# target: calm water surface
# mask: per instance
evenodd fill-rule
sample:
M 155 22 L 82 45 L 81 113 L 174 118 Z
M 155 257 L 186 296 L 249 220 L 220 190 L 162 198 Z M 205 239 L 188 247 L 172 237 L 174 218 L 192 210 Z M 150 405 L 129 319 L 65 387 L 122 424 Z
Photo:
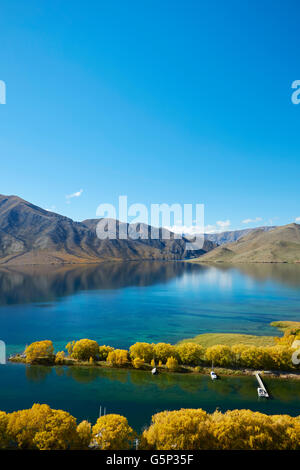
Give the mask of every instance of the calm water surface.
M 21 350 L 26 344 L 43 339 L 51 339 L 57 348 L 63 348 L 67 341 L 87 337 L 112 346 L 127 347 L 137 341 L 167 341 L 173 343 L 183 338 L 206 332 L 230 332 L 269 335 L 277 334 L 277 330 L 270 326 L 270 322 L 276 320 L 300 320 L 300 266 L 286 265 L 256 265 L 240 268 L 225 267 L 219 268 L 202 266 L 179 262 L 160 262 L 130 263 L 109 263 L 98 266 L 80 267 L 40 268 L 24 270 L 15 269 L 5 270 L 0 268 L 0 338 L 7 343 L 8 353 Z
M 153 377 L 149 372 L 114 369 L 108 370 L 95 368 L 47 367 L 11 364 L 7 366 L 1 366 L 0 409 L 7 411 L 31 407 L 34 402 L 47 403 L 54 408 L 64 409 L 80 420 L 87 419 L 94 423 L 99 415 L 99 406 L 106 407 L 107 413 L 118 413 L 127 417 L 131 425 L 138 431 L 149 424 L 153 414 L 160 411 L 184 408 L 202 408 L 212 413 L 217 407 L 222 411 L 238 408 L 245 408 L 269 414 L 285 413 L 295 416 L 300 414 L 300 381 L 266 379 L 265 382 L 272 396 L 271 400 L 257 399 L 257 383 L 255 377 L 225 377 L 213 382 L 209 376 L 185 374 L 163 374 Z
M 43 339 L 51 339 L 57 349 L 62 349 L 69 340 L 87 337 L 104 344 L 126 348 L 136 341 L 164 341 L 174 343 L 183 338 L 206 332 L 231 332 L 264 335 L 276 335 L 277 331 L 269 325 L 274 320 L 300 320 L 300 266 L 286 265 L 252 265 L 240 267 L 209 267 L 179 262 L 130 262 L 126 263 L 109 263 L 89 267 L 0 268 L 0 338 L 6 342 L 8 354 L 22 350 L 26 344 Z M 78 417 L 94 419 L 101 403 L 111 412 L 119 412 L 129 417 L 133 425 L 142 426 L 148 422 L 151 415 L 157 410 L 199 406 L 211 411 L 218 407 L 224 409 L 245 407 L 269 412 L 299 414 L 300 382 L 271 381 L 274 400 L 258 402 L 256 396 L 256 385 L 252 378 L 228 378 L 213 384 L 207 377 L 171 375 L 153 378 L 143 372 L 103 371 L 91 369 L 33 368 L 13 364 L 0 367 L 0 408 L 9 410 L 23 408 L 37 401 L 68 410 Z

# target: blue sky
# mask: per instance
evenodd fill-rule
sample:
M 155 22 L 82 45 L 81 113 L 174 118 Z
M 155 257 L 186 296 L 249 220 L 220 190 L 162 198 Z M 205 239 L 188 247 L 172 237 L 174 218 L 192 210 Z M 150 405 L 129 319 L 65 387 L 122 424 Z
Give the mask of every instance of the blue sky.
M 6 81 L 7 103 L 0 106 L 1 193 L 18 195 L 29 201 L 79 220 L 94 217 L 99 203 L 117 204 L 118 195 L 128 195 L 128 203 L 205 203 L 205 225 L 221 228 L 217 221 L 225 222 L 226 228 L 289 223 L 300 217 L 299 194 L 300 158 L 300 106 L 291 103 L 292 82 L 300 78 L 299 43 L 299 2 L 271 0 L 167 1 L 92 1 L 52 2 L 2 0 L 0 20 L 0 80 Z M 255 222 L 241 223 L 249 218 Z M 66 198 L 76 192 L 79 196 Z

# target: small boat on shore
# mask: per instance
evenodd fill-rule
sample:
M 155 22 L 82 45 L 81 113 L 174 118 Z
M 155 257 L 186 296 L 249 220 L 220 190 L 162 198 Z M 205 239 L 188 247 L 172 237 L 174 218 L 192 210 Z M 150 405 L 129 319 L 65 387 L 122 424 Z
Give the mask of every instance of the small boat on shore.
M 264 388 L 258 387 L 257 389 L 258 397 L 263 398 L 269 398 L 269 394 L 267 392 Z
M 155 366 L 151 371 L 152 375 L 157 375 L 158 373 L 157 369 Z
M 212 370 L 210 373 L 211 378 L 212 380 L 216 380 L 218 377 L 216 373 Z

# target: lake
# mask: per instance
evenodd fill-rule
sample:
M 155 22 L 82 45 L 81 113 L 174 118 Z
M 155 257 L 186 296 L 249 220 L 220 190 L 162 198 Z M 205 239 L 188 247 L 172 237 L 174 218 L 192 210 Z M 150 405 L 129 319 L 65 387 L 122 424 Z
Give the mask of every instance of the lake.
M 31 407 L 33 403 L 48 403 L 51 407 L 67 410 L 79 420 L 87 419 L 94 424 L 99 414 L 100 405 L 108 413 L 118 413 L 127 417 L 131 425 L 138 431 L 150 424 L 151 415 L 159 411 L 184 408 L 202 408 L 209 412 L 213 412 L 218 408 L 222 411 L 238 408 L 244 408 L 269 414 L 277 414 L 284 413 L 296 416 L 300 414 L 300 380 L 289 381 L 282 379 L 273 379 L 267 378 L 265 382 L 272 396 L 271 400 L 257 399 L 257 383 L 255 377 L 223 377 L 217 381 L 212 381 L 208 375 L 192 374 L 165 373 L 153 377 L 150 372 L 130 370 L 76 367 L 64 367 L 26 366 L 22 364 L 9 364 L 0 368 L 1 379 L 0 396 L 1 410 L 10 411 Z
M 126 348 L 137 341 L 157 342 L 161 341 L 175 343 L 181 339 L 209 332 L 228 332 L 275 336 L 279 332 L 269 324 L 272 320 L 300 320 L 300 265 L 274 264 L 212 267 L 181 262 L 152 262 L 105 263 L 91 266 L 29 267 L 0 268 L 0 339 L 6 342 L 8 354 L 22 351 L 25 345 L 37 340 L 51 339 L 58 351 L 69 341 L 86 337 L 104 344 Z M 213 385 L 208 377 L 172 374 L 153 378 L 141 371 L 108 371 L 76 368 L 66 369 L 30 368 L 23 365 L 10 364 L 0 367 L 0 409 L 11 410 L 30 406 L 35 401 L 46 402 L 55 407 L 67 409 L 77 417 L 95 419 L 101 404 L 111 412 L 119 412 L 129 417 L 133 425 L 140 427 L 149 422 L 150 417 L 156 410 L 199 406 L 211 411 L 218 407 L 225 409 L 245 407 L 269 412 L 299 414 L 300 382 L 271 381 L 274 400 L 262 403 L 257 401 L 255 380 L 251 377 L 225 378 Z

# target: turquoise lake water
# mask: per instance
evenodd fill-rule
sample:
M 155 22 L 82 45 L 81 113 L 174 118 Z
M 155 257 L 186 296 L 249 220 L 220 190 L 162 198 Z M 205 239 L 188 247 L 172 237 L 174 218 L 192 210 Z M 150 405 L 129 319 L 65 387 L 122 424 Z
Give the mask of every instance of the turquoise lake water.
M 156 342 L 161 341 L 174 343 L 184 338 L 207 332 L 229 332 L 265 335 L 277 335 L 278 331 L 269 325 L 272 320 L 300 320 L 300 265 L 251 265 L 240 267 L 209 267 L 179 262 L 130 262 L 126 263 L 107 263 L 95 266 L 27 268 L 0 269 L 0 339 L 6 342 L 8 354 L 22 351 L 25 345 L 37 340 L 52 339 L 57 350 L 62 349 L 68 341 L 87 337 L 104 344 L 126 348 L 136 341 Z M 55 407 L 66 409 L 79 418 L 95 419 L 101 404 L 111 412 L 118 412 L 127 416 L 135 426 L 140 427 L 148 423 L 151 415 L 157 410 L 199 406 L 211 411 L 218 407 L 225 409 L 245 407 L 269 412 L 299 414 L 300 382 L 271 381 L 274 399 L 267 402 L 258 402 L 256 394 L 256 384 L 253 378 L 224 378 L 213 385 L 208 377 L 173 375 L 155 377 L 155 381 L 145 372 L 106 371 L 90 369 L 34 368 L 11 364 L 0 367 L 0 409 L 12 410 L 31 406 L 33 402 L 45 402 Z
M 114 369 L 59 367 L 26 366 L 21 364 L 12 364 L 0 367 L 1 380 L 0 395 L 1 410 L 9 411 L 31 407 L 34 402 L 47 403 L 52 407 L 68 411 L 79 420 L 86 419 L 94 423 L 99 415 L 100 405 L 108 413 L 118 413 L 127 417 L 131 425 L 138 431 L 150 424 L 151 416 L 158 411 L 186 408 L 202 408 L 211 413 L 217 408 L 224 412 L 228 409 L 245 408 L 269 414 L 285 413 L 295 416 L 300 414 L 300 381 L 291 381 L 275 379 L 266 379 L 265 382 L 272 396 L 271 400 L 257 399 L 257 383 L 255 377 L 223 377 L 214 383 L 209 376 L 185 374 L 163 374 L 153 377 L 150 372 Z

